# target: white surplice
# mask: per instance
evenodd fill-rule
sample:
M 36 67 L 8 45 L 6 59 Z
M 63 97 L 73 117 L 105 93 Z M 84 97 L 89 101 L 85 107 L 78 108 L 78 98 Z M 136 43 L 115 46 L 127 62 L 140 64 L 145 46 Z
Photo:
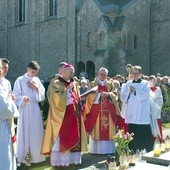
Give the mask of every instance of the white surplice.
M 124 120 L 125 117 L 125 113 L 127 104 L 126 102 L 122 102 L 121 105 L 121 116 Z M 121 98 L 121 91 L 123 91 L 125 87 L 126 83 L 123 83 L 121 87 L 120 96 L 120 100 Z
M 0 84 L 1 84 L 4 91 L 5 91 L 7 95 L 7 97 L 9 93 L 12 93 L 12 90 L 10 81 L 8 80 L 4 77 L 1 79 L 0 80 Z
M 150 93 L 150 85 L 148 81 L 144 80 L 141 81 L 141 83 L 132 83 L 132 80 L 129 80 L 128 82 L 124 84 L 124 86 L 121 90 L 121 101 L 125 103 L 127 103 L 125 111 L 125 123 L 138 124 L 150 124 L 150 99 L 149 101 Z M 130 94 L 130 86 L 133 86 L 137 92 Z
M 20 117 L 19 118 L 17 125 L 17 161 L 19 162 L 26 163 L 25 158 L 28 153 L 31 155 L 31 163 L 36 163 L 41 162 L 45 160 L 45 157 L 41 154 L 40 153 L 43 137 L 44 132 L 43 127 L 43 123 L 39 106 L 38 102 L 40 102 L 44 100 L 45 96 L 45 89 L 42 84 L 39 78 L 35 77 L 31 78 L 25 74 L 25 75 L 18 77 L 14 85 L 13 93 L 16 97 L 16 103 L 19 108 Z M 31 81 L 35 82 L 38 87 L 39 91 L 39 93 L 38 93 L 34 90 L 28 87 L 27 82 L 31 80 Z M 29 97 L 30 99 L 29 103 L 22 102 L 25 96 Z
M 161 119 L 161 111 L 163 104 L 163 98 L 162 93 L 160 87 L 157 87 L 155 91 L 152 91 L 151 89 L 150 94 L 150 110 L 151 120 L 150 124 L 151 124 L 152 135 L 155 137 L 160 136 L 160 138 L 162 138 L 160 130 L 158 125 L 158 121 L 156 120 Z
M 1 84 L 3 89 L 5 93 L 5 96 L 8 97 L 9 97 L 9 96 L 12 92 L 11 84 L 9 80 L 8 80 L 4 77 L 0 79 L 0 84 Z M 10 124 L 11 130 L 11 134 L 13 139 L 16 139 L 15 130 L 16 126 L 14 122 L 14 118 L 9 118 L 8 120 Z M 14 155 L 16 155 L 16 140 L 13 140 L 13 143 Z
M 0 85 L 0 169 L 3 170 L 15 170 L 17 169 L 16 164 L 16 160 L 14 155 L 11 137 L 10 127 L 8 119 L 11 118 L 20 116 L 19 115 L 18 110 L 15 104 L 12 99 L 6 97 L 6 92 L 5 92 L 3 87 L 1 83 Z

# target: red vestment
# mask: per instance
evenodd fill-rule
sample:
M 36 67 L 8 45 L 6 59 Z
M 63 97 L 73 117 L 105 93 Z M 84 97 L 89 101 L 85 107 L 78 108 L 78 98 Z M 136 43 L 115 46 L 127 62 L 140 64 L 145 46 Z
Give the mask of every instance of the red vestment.
M 111 100 L 111 98 L 107 97 L 109 98 L 101 99 L 100 100 L 98 104 L 93 104 L 93 105 L 90 111 L 87 116 L 86 123 L 86 128 L 87 132 L 91 133 L 96 124 L 97 120 L 99 120 L 99 139 L 95 139 L 98 140 L 111 140 L 112 136 L 110 134 L 110 122 L 113 126 L 114 123 L 114 129 L 116 125 L 117 116 L 116 113 L 116 109 L 114 105 Z M 107 92 L 107 86 L 102 86 L 98 84 L 98 91 L 101 92 Z
M 66 151 L 71 149 L 75 147 L 78 143 L 80 139 L 79 126 L 78 118 L 75 109 L 74 105 L 71 104 L 66 107 L 66 110 L 63 122 L 59 133 L 60 135 L 60 152 Z

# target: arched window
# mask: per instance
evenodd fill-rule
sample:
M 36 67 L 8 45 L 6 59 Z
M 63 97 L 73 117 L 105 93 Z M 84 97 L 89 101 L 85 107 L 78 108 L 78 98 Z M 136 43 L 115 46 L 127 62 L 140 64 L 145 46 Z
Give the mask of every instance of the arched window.
M 22 22 L 25 21 L 25 0 L 18 0 L 18 22 Z
M 124 31 L 122 35 L 122 44 L 124 49 L 127 49 L 127 35 L 125 31 Z
M 86 64 L 86 68 L 88 76 L 88 78 L 90 81 L 94 80 L 95 74 L 95 64 L 91 61 L 87 61 Z
M 101 31 L 99 35 L 99 41 L 102 43 L 104 41 L 105 35 L 104 31 Z
M 80 79 L 80 74 L 83 72 L 85 72 L 85 66 L 84 62 L 80 61 L 78 63 L 77 70 L 78 76 Z M 86 77 L 85 76 L 85 78 L 86 78 Z
M 87 37 L 87 47 L 90 47 L 90 37 L 91 39 L 90 35 L 91 37 L 91 32 L 88 32 Z
M 138 42 L 137 36 L 138 35 L 134 35 L 134 48 L 136 51 L 138 44 L 138 43 L 137 40 Z
M 49 0 L 49 16 L 53 16 L 57 15 L 57 0 Z

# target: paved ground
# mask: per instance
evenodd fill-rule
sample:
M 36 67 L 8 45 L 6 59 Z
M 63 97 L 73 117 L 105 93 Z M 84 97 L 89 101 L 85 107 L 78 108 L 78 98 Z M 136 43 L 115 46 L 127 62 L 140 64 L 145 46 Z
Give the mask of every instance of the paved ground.
M 168 134 L 170 137 L 170 129 L 165 129 L 167 130 L 163 130 L 163 138 L 165 138 Z
M 87 154 L 83 154 L 82 157 L 82 164 L 79 168 L 79 170 L 96 170 L 100 169 L 101 170 L 105 170 L 106 168 L 106 160 L 108 156 L 109 155 L 98 155 L 86 153 Z
M 106 170 L 106 165 L 105 163 L 108 156 L 109 155 L 97 155 L 88 153 L 84 153 L 82 156 L 82 165 L 78 166 L 78 170 Z M 33 165 L 30 167 L 29 168 L 24 166 L 18 168 L 18 170 L 54 170 L 50 165 L 49 157 L 46 162 L 38 164 Z M 168 134 L 170 137 L 170 129 L 165 129 L 167 130 L 163 130 L 163 135 L 164 139 Z M 70 167 L 66 170 L 75 170 L 75 168 L 74 167 Z M 57 170 L 61 170 L 61 168 L 57 168 L 59 169 L 55 169 Z

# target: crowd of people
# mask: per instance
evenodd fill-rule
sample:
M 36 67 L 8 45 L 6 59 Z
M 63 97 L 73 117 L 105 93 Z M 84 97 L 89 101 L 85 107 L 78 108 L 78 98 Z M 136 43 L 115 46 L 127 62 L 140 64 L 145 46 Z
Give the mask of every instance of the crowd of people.
M 168 103 L 169 83 L 167 75 L 161 79 L 160 75 L 142 76 L 142 67 L 134 65 L 129 68 L 125 79 L 122 75 L 117 75 L 112 78 L 108 77 L 108 69 L 103 67 L 99 68 L 96 78 L 91 82 L 84 77 L 77 79 L 73 65 L 63 62 L 58 65 L 58 71 L 52 80 L 44 85 L 40 79 L 36 76 L 40 68 L 39 64 L 35 61 L 29 61 L 26 72 L 23 76 L 18 77 L 15 82 L 12 90 L 10 82 L 5 78 L 8 72 L 9 62 L 6 58 L 0 58 L 0 139 L 4 139 L 0 141 L 0 165 L 2 170 L 17 170 L 16 162 L 29 166 L 33 163 L 37 163 L 45 161 L 46 157 L 50 156 L 51 166 L 63 169 L 70 166 L 75 166 L 81 163 L 81 152 L 88 152 L 87 144 L 89 143 L 89 152 L 92 154 L 110 154 L 115 153 L 115 144 L 113 137 L 116 133 L 118 127 L 129 133 L 134 133 L 134 139 L 129 143 L 129 148 L 135 151 L 144 149 L 148 152 L 152 150 L 155 138 L 159 137 L 160 141 L 163 139 L 162 133 L 161 112 L 164 103 Z M 45 100 L 46 96 L 48 99 L 48 112 L 45 129 L 43 122 L 39 103 Z M 15 130 L 14 117 L 17 117 L 17 127 Z

